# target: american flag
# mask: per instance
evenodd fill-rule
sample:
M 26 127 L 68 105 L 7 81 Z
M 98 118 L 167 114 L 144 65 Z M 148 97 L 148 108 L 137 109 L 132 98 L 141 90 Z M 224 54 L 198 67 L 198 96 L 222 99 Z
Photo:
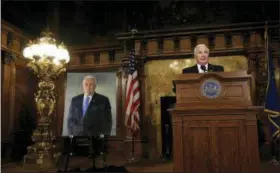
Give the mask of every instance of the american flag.
M 134 49 L 130 52 L 129 61 L 129 71 L 127 83 L 126 88 L 126 101 L 125 108 L 126 112 L 125 121 L 125 125 L 131 130 L 134 135 L 138 132 L 139 128 L 139 125 L 140 121 L 138 109 L 140 105 L 140 93 L 139 89 L 138 74 L 135 65 L 135 51 Z

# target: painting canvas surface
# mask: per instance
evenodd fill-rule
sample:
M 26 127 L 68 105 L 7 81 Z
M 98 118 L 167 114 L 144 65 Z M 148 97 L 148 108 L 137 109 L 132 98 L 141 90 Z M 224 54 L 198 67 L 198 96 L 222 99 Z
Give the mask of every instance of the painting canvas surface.
M 82 85 L 83 78 L 89 75 L 95 76 L 97 80 L 97 86 L 95 91 L 98 93 L 108 97 L 109 100 L 111 105 L 112 119 L 112 127 L 111 136 L 115 136 L 116 134 L 116 105 L 117 83 L 117 79 L 116 72 L 103 72 L 101 73 L 67 73 L 67 82 L 66 86 L 64 115 L 63 122 L 63 127 L 62 136 L 68 136 L 67 125 L 68 114 L 71 101 L 72 98 L 80 94 L 83 94 Z

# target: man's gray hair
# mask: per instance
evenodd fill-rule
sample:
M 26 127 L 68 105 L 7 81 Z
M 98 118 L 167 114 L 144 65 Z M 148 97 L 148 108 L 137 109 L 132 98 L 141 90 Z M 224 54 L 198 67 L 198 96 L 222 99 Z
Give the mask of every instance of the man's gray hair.
M 83 81 L 88 80 L 92 80 L 96 83 L 94 84 L 97 84 L 97 80 L 95 76 L 89 75 L 87 76 L 85 76 L 83 80 Z
M 205 47 L 208 51 L 209 52 L 210 52 L 208 47 L 204 44 L 199 44 L 195 47 L 194 51 L 194 55 L 198 54 L 197 53 L 198 46 L 199 47 Z

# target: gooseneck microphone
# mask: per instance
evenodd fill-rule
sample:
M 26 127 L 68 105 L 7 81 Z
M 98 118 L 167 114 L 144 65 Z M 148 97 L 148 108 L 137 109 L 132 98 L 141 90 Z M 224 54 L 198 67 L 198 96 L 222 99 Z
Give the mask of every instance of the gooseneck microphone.
M 201 68 L 202 71 L 203 69 L 204 73 L 208 71 L 207 70 L 205 66 L 206 65 L 201 65 L 200 69 Z

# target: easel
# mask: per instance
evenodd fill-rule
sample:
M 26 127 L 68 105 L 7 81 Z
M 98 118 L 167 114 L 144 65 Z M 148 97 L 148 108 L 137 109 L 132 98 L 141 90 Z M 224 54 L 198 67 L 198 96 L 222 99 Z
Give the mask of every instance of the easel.
M 93 151 L 89 151 L 89 157 L 92 157 L 92 169 L 96 169 L 95 161 L 97 154 L 96 152 L 98 151 L 101 153 L 98 153 L 102 156 L 103 164 L 103 168 L 105 169 L 105 173 L 107 169 L 106 158 L 107 153 L 106 149 L 105 142 L 107 142 L 107 138 L 105 135 L 101 134 L 100 136 L 96 137 L 93 136 L 89 137 L 85 137 L 92 144 L 89 144 L 89 148 Z M 69 137 L 70 140 L 69 145 L 69 150 L 65 153 L 67 153 L 66 158 L 64 169 L 63 171 L 59 170 L 57 171 L 60 172 L 68 172 L 68 168 L 70 159 L 70 156 L 73 156 L 73 141 L 77 138 L 71 135 Z M 98 150 L 97 147 L 99 148 L 100 146 L 101 150 L 101 151 Z M 96 141 L 98 140 L 99 142 Z M 102 145 L 99 145 L 100 144 Z

